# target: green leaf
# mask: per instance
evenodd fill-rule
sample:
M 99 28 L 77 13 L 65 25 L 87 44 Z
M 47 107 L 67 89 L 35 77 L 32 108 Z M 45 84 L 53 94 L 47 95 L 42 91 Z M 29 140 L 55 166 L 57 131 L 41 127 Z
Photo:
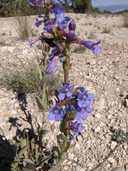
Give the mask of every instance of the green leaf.
M 57 155 L 57 158 L 60 154 L 59 148 L 57 146 L 53 146 L 53 151 L 56 157 Z
M 38 134 L 41 130 L 40 124 L 37 122 L 36 123 L 37 132 Z
M 35 171 L 35 168 L 33 164 L 29 163 L 27 163 L 26 168 L 30 169 L 31 171 Z
M 41 130 L 40 132 L 41 140 L 44 136 L 45 138 L 45 136 L 48 132 L 48 130 Z
M 23 168 L 22 166 L 22 171 L 31 171 L 31 170 L 27 168 Z
M 69 139 L 69 142 L 68 140 L 64 151 L 67 152 L 70 146 L 71 142 Z
M 37 65 L 37 68 L 40 76 L 40 80 L 42 80 L 43 77 L 41 67 Z
M 34 137 L 31 141 L 31 149 L 34 150 L 35 146 L 35 142 Z
M 55 168 L 52 168 L 47 171 L 61 171 L 61 168 L 59 167 Z
M 77 112 L 76 108 L 75 111 L 73 113 L 69 113 L 68 117 L 70 121 L 71 120 L 74 120 L 75 118 L 75 116 Z
M 26 139 L 21 139 L 21 149 L 27 145 Z
M 27 152 L 27 150 L 29 147 L 29 145 L 25 146 L 19 153 L 19 158 L 22 158 L 24 156 L 22 155 L 26 153 L 24 152 Z
M 5 137 L 4 133 L 1 127 L 0 129 L 0 135 Z
M 59 162 L 59 163 L 63 163 L 61 162 L 65 161 L 65 154 L 63 154 L 60 159 Z
M 44 103 L 43 102 L 45 110 L 47 110 L 48 106 L 48 87 L 46 87 L 45 90 Z
M 34 164 L 32 160 L 28 159 L 24 159 L 25 162 L 32 164 Z
M 10 145 L 14 145 L 13 141 L 10 139 L 8 139 Z
M 42 50 L 42 54 L 44 58 L 47 56 Z
M 37 103 L 39 108 L 44 111 L 45 109 L 44 105 L 42 101 L 39 96 L 36 97 L 36 101 Z
M 61 132 L 64 132 L 65 130 L 65 119 L 63 117 L 60 124 L 60 128 L 59 126 Z
M 48 156 L 44 157 L 41 161 L 41 163 L 43 163 L 47 161 L 51 158 L 51 156 Z

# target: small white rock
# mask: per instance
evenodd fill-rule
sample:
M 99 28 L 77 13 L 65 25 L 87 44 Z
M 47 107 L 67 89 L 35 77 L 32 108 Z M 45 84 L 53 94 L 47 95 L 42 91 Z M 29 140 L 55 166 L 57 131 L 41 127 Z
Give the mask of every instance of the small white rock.
M 74 154 L 70 153 L 68 153 L 68 158 L 71 160 L 75 159 L 74 158 Z
M 111 150 L 115 149 L 116 145 L 117 147 L 117 142 L 113 141 L 111 143 Z
M 98 126 L 95 130 L 96 133 L 100 131 L 100 127 Z
M 94 116 L 98 119 L 101 118 L 101 114 L 97 114 Z

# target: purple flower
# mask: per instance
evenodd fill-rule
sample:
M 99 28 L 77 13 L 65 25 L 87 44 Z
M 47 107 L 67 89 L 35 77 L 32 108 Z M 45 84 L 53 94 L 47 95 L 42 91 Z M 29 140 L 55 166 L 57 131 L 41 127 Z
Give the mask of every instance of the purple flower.
M 67 40 L 71 41 L 75 41 L 79 38 L 78 37 L 75 33 L 75 31 L 71 30 L 69 30 L 69 33 L 65 32 L 65 30 L 60 28 L 60 29 L 59 33 L 63 36 L 66 37 Z
M 54 20 L 53 23 L 53 24 L 56 28 L 58 26 L 64 29 L 67 28 L 67 22 L 71 20 L 71 17 L 69 16 L 64 17 L 65 13 L 65 11 L 60 2 L 61 1 L 55 1 L 52 5 L 52 6 L 49 10 L 52 12 Z
M 29 2 L 33 7 L 34 5 L 34 0 L 29 0 Z
M 59 103 L 57 103 L 54 107 L 49 109 L 49 113 L 48 118 L 50 120 L 54 120 L 55 119 L 57 121 L 61 121 L 62 117 L 64 117 L 64 112 L 62 108 L 61 108 Z
M 70 132 L 69 135 L 70 140 L 72 140 L 74 137 Z
M 40 26 L 42 22 L 40 21 L 36 18 L 34 20 L 35 23 L 35 27 L 39 27 Z
M 65 110 L 66 112 L 69 111 L 72 113 L 75 111 L 75 107 L 71 104 L 66 104 Z
M 38 39 L 34 40 L 31 40 L 31 42 L 28 38 L 28 42 L 30 43 L 30 49 L 34 43 L 38 41 Z
M 86 90 L 85 92 L 82 92 L 78 94 L 78 106 L 80 107 L 84 107 L 92 105 L 91 104 L 91 102 L 89 101 L 94 100 L 94 94 L 88 94 Z
M 95 54 L 97 58 L 97 53 L 101 52 L 101 48 L 97 45 L 102 41 L 100 40 L 95 43 L 90 41 L 86 41 L 79 39 L 78 44 L 84 45 L 85 47 L 93 51 L 93 54 Z
M 88 115 L 87 114 L 87 113 L 91 113 L 92 111 L 92 107 L 91 109 L 88 105 L 87 107 L 79 108 L 78 107 L 77 112 L 75 116 L 75 119 L 79 121 L 82 119 L 82 120 L 86 120 Z
M 38 5 L 39 4 L 43 3 L 44 0 L 37 0 Z
M 76 24 L 74 20 L 72 20 L 69 24 L 69 30 L 75 31 L 76 27 Z
M 45 74 L 49 74 L 52 73 L 56 65 L 57 60 L 57 56 L 55 56 L 49 63 L 45 71 L 47 73 Z
M 81 122 L 79 122 L 75 121 L 77 122 L 72 123 L 74 122 L 70 122 L 71 126 L 71 130 L 73 131 L 75 136 L 78 136 L 80 132 L 82 132 L 83 129 L 82 126 Z
M 29 2 L 33 7 L 34 5 L 34 1 L 36 0 L 29 0 Z M 37 2 L 38 4 L 43 3 L 43 0 L 37 0 Z
M 63 84 L 65 85 L 61 84 L 60 87 L 61 88 L 60 92 L 58 96 L 59 100 L 64 100 L 65 96 L 67 96 L 68 97 L 72 95 L 72 94 L 71 90 L 75 87 L 73 86 L 69 86 L 69 84 Z

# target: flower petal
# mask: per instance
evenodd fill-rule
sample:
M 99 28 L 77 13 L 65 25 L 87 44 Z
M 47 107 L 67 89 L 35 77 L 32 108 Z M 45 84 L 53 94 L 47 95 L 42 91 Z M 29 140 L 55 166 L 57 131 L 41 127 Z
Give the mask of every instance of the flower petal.
M 94 100 L 94 94 L 87 94 L 88 101 L 89 100 Z
M 83 102 L 82 101 L 78 99 L 78 105 L 79 107 L 83 107 Z
M 56 114 L 55 116 L 55 120 L 58 122 L 59 120 L 60 122 L 62 118 L 60 114 Z
M 80 113 L 78 111 L 75 116 L 75 119 L 79 121 L 80 121 Z
M 60 92 L 58 96 L 59 100 L 64 100 L 65 96 L 66 95 Z
M 48 115 L 48 119 L 50 120 L 54 120 L 55 118 L 55 114 L 51 113 Z
M 66 94 L 67 97 L 71 96 L 72 94 L 73 93 L 68 91 Z
M 47 73 L 45 74 L 49 74 L 52 73 L 56 65 L 57 60 L 57 56 L 55 56 L 49 63 L 45 71 Z
M 92 112 L 92 108 L 88 107 L 86 107 L 86 111 L 87 113 L 91 113 Z
M 85 112 L 81 114 L 81 118 L 82 120 L 86 120 L 88 116 L 86 112 Z

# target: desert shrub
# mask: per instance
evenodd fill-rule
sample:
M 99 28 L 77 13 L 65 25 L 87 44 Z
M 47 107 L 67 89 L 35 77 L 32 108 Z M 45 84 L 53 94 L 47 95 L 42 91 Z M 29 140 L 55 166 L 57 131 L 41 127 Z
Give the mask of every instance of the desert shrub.
M 95 33 L 94 32 L 90 32 L 89 37 L 88 35 L 88 39 L 95 39 L 96 37 Z
M 123 27 L 128 27 L 128 14 L 124 14 L 123 19 Z
M 1 34 L 0 35 L 0 45 L 4 45 L 5 43 L 5 35 Z
M 27 16 L 16 16 L 15 19 L 15 29 L 19 36 L 19 37 L 25 39 L 23 38 L 28 38 L 33 31 L 29 23 L 28 18 Z
M 110 33 L 111 30 L 110 27 L 105 26 L 103 29 L 103 33 Z
M 54 89 L 59 87 L 61 80 L 61 73 L 63 72 L 58 69 L 56 70 L 50 75 L 44 76 L 41 80 L 41 68 L 39 65 L 28 59 L 24 62 L 18 58 L 17 59 L 19 64 L 17 65 L 12 69 L 9 68 L 5 66 L 1 65 L 1 69 L 2 68 L 0 72 L 1 77 L 0 78 L 0 83 L 1 87 L 5 87 L 8 89 L 12 89 L 18 92 L 27 92 L 25 93 L 31 92 L 35 92 L 40 93 L 42 86 L 42 85 L 45 81 L 49 87 L 49 92 L 50 94 L 53 93 Z
M 85 48 L 82 46 L 78 46 L 74 48 L 74 52 L 79 53 L 77 54 L 81 54 L 85 52 Z

